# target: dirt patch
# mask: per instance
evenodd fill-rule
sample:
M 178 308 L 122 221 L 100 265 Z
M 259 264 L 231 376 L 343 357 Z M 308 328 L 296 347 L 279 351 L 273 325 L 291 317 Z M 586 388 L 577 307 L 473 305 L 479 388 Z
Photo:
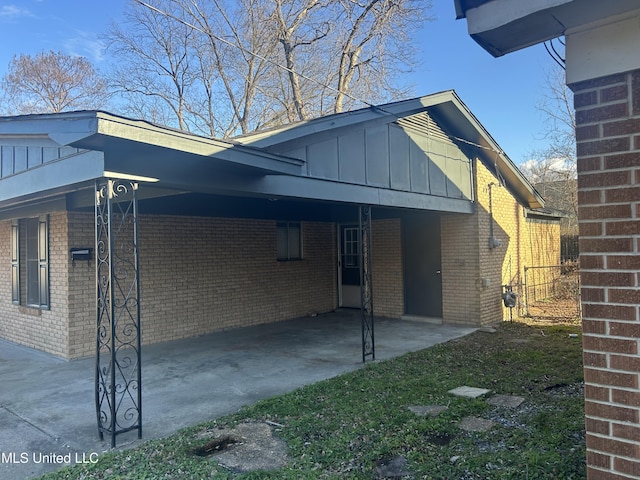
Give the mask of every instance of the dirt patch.
M 235 444 L 242 443 L 237 439 L 229 435 L 223 435 L 203 445 L 199 446 L 195 448 L 193 453 L 199 456 L 208 456 L 226 449 L 230 446 Z
M 531 318 L 539 321 L 556 322 L 572 322 L 578 320 L 580 316 L 580 307 L 579 298 L 558 298 L 556 299 L 534 302 L 529 305 L 529 314 Z
M 433 445 L 442 446 L 448 446 L 455 437 L 453 434 L 444 432 L 437 432 L 432 434 L 431 434 L 426 437 L 427 442 Z
M 234 472 L 238 473 L 259 470 L 274 470 L 284 467 L 289 461 L 286 443 L 274 434 L 274 427 L 266 423 L 258 422 L 249 422 L 240 424 L 233 428 L 218 428 L 204 432 L 201 436 L 204 444 L 195 448 L 194 454 L 208 456 L 219 464 Z
M 381 460 L 376 463 L 376 479 L 386 479 L 391 480 L 402 479 L 411 476 L 411 473 L 408 468 L 408 462 L 406 458 L 402 456 Z

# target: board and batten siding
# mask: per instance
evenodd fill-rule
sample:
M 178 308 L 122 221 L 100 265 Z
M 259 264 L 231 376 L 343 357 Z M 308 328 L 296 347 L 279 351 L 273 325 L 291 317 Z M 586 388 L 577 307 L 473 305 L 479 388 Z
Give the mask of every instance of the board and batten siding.
M 46 163 L 58 160 L 78 153 L 80 149 L 69 147 L 61 146 L 48 139 L 38 138 L 12 138 L 10 139 L 0 139 L 0 179 L 9 176 L 37 167 Z
M 306 161 L 306 176 L 317 178 L 450 198 L 473 200 L 471 161 L 457 145 L 444 134 L 432 120 L 430 126 L 423 122 L 398 120 L 397 122 L 380 125 L 363 125 L 358 128 L 340 131 L 335 136 L 312 139 L 306 138 L 303 144 L 296 142 L 281 145 L 277 153 Z

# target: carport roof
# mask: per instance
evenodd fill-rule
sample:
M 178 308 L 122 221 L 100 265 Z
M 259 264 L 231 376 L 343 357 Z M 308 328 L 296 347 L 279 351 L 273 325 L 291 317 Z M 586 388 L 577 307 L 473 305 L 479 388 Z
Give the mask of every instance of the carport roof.
M 470 202 L 367 185 L 359 185 L 308 177 L 303 170 L 306 161 L 282 155 L 277 146 L 293 139 L 326 134 L 367 122 L 388 123 L 423 112 L 436 119 L 453 141 L 471 157 L 477 157 L 504 182 L 506 186 L 525 207 L 539 208 L 545 205 L 541 197 L 453 90 L 412 99 L 326 116 L 309 121 L 263 131 L 229 140 L 212 139 L 100 111 L 85 111 L 0 118 L 0 143 L 20 139 L 23 143 L 43 141 L 60 146 L 69 146 L 80 149 L 77 153 L 9 176 L 3 175 L 0 193 L 0 207 L 5 208 L 28 202 L 42 201 L 43 197 L 56 198 L 72 207 L 91 204 L 93 181 L 101 177 L 141 177 L 154 182 L 146 190 L 148 196 L 163 196 L 191 192 L 257 196 L 269 198 L 280 196 L 376 205 L 465 212 L 470 213 Z
M 95 179 L 106 177 L 133 179 L 150 182 L 141 192 L 142 196 L 152 197 L 181 194 L 206 185 L 211 178 L 219 179 L 230 176 L 252 179 L 273 175 L 298 176 L 305 162 L 251 147 L 243 146 L 232 141 L 208 138 L 138 120 L 134 120 L 102 111 L 77 111 L 71 112 L 0 117 L 0 155 L 3 159 L 0 167 L 5 168 L 12 162 L 11 155 L 12 146 L 74 147 L 56 157 L 36 166 L 27 165 L 28 158 L 20 169 L 13 172 L 2 171 L 0 194 L 0 206 L 3 217 L 10 216 L 13 209 L 45 202 L 55 210 L 90 205 L 94 202 L 92 191 Z

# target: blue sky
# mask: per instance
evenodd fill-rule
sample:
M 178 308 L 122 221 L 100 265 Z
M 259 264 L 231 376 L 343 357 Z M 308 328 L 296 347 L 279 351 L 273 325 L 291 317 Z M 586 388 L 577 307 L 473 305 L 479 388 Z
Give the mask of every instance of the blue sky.
M 534 107 L 544 93 L 546 75 L 553 62 L 542 45 L 537 46 L 496 59 L 487 53 L 469 37 L 465 20 L 455 20 L 453 0 L 433 0 L 435 20 L 427 23 L 416 39 L 423 62 L 409 79 L 415 86 L 415 95 L 423 95 L 453 88 L 478 119 L 515 163 L 519 164 L 529 159 L 531 152 L 544 147 L 546 143 L 542 138 L 544 116 Z M 0 0 L 0 76 L 4 75 L 7 66 L 14 55 L 22 53 L 33 54 L 43 50 L 51 50 L 86 56 L 99 68 L 101 63 L 103 46 L 97 36 L 104 31 L 111 20 L 117 21 L 127 0 Z

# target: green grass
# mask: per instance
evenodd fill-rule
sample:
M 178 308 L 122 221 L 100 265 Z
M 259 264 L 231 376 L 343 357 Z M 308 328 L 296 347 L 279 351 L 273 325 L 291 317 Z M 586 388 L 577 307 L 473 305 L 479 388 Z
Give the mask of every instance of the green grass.
M 578 325 L 533 326 L 517 323 L 505 323 L 493 334 L 478 332 L 463 338 L 387 361 L 369 364 L 360 370 L 302 388 L 291 393 L 262 401 L 231 416 L 210 421 L 181 431 L 169 438 L 147 442 L 134 449 L 102 455 L 96 465 L 70 467 L 42 477 L 48 479 L 314 479 L 318 478 L 353 479 L 375 479 L 376 462 L 400 456 L 406 459 L 413 478 L 436 479 L 585 479 L 584 411 L 581 384 L 582 380 L 581 341 L 568 335 L 581 331 Z M 191 451 L 203 441 L 199 435 L 215 426 L 229 425 L 248 420 L 267 420 L 284 425 L 277 433 L 287 443 L 291 459 L 287 467 L 273 471 L 234 474 L 209 459 L 195 456 Z M 497 394 L 516 394 L 526 399 L 516 410 L 491 406 L 483 399 L 466 399 L 452 396 L 446 391 L 462 385 L 486 388 Z M 457 425 L 465 416 L 476 416 L 494 420 L 494 428 L 484 433 L 463 431 Z M 406 408 L 415 405 L 447 405 L 448 409 L 436 417 L 420 417 Z

